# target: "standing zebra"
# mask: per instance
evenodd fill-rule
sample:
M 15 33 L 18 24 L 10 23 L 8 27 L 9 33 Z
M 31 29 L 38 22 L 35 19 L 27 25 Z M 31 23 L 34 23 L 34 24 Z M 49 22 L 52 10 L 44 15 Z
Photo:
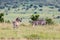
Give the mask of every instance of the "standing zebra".
M 37 25 L 45 25 L 46 23 L 46 21 L 44 20 L 36 20 L 38 21 L 34 21 L 32 22 L 33 26 L 33 27 Z
M 22 18 L 18 19 L 20 18 L 18 17 L 12 22 L 14 30 L 16 27 L 17 29 L 20 23 L 21 21 L 22 23 Z

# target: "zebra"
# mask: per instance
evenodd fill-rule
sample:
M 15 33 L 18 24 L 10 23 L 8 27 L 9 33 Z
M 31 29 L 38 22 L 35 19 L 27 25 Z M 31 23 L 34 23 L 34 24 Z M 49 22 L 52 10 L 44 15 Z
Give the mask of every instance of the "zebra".
M 12 22 L 14 30 L 16 27 L 17 29 L 20 23 L 21 21 L 22 23 L 22 18 L 18 19 L 20 18 L 18 17 L 13 21 Z
M 33 27 L 37 25 L 45 25 L 46 23 L 46 21 L 44 20 L 37 20 L 32 22 Z

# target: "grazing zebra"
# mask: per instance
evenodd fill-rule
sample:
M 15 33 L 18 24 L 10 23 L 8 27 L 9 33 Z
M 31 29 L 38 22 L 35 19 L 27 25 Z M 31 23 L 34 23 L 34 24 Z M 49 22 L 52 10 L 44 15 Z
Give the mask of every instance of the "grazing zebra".
M 22 17 L 21 19 L 17 18 L 16 17 L 15 21 L 11 22 L 13 23 L 13 28 L 18 28 L 18 27 L 20 23 L 21 21 L 22 23 Z
M 37 25 L 45 25 L 46 23 L 46 21 L 44 20 L 36 20 L 38 21 L 34 21 L 32 22 L 33 26 L 33 27 Z

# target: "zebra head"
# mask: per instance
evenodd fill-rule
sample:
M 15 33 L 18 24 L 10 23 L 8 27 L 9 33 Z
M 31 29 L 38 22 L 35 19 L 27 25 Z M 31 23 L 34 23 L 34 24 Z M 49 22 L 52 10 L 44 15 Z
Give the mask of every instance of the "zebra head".
M 18 18 L 20 17 L 16 18 L 17 23 L 18 22 L 22 22 L 22 18 Z

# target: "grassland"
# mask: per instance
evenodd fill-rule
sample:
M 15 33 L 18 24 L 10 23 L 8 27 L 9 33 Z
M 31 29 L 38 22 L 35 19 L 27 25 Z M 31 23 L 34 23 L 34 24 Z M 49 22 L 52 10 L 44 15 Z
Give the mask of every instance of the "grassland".
M 59 40 L 60 39 L 60 24 L 55 24 L 55 25 L 44 25 L 44 26 L 40 25 L 34 27 L 34 29 L 31 24 L 21 24 L 18 29 L 13 29 L 12 27 L 13 27 L 12 24 L 9 23 L 5 23 L 4 26 L 3 26 L 3 23 L 0 23 L 0 38 L 22 38 L 22 39 L 25 39 L 26 38 L 26 40 L 27 40 L 27 38 L 31 38 L 32 37 L 32 38 L 37 38 L 37 37 L 43 40 L 43 39 L 46 39 L 46 40 L 49 39 L 49 40 L 52 39 L 52 40 L 56 40 L 56 39 Z M 38 35 L 36 37 L 33 36 Z M 3 26 L 3 27 L 2 26 Z
M 30 39 L 31 40 L 36 40 L 34 39 L 38 37 L 39 39 L 40 40 L 60 40 L 60 26 L 59 22 L 60 24 L 60 19 L 53 19 L 53 20 L 55 23 L 55 25 L 43 25 L 45 26 L 40 25 L 36 26 L 33 28 L 31 24 L 30 25 L 26 19 L 25 20 L 22 22 L 25 22 L 21 24 L 18 29 L 14 29 L 11 27 L 13 27 L 11 23 L 4 23 L 6 24 L 0 23 L 0 38 L 20 38 L 20 40 L 26 40 Z M 27 18 L 27 19 L 30 18 L 30 17 L 34 11 L 32 11 L 31 9 L 27 11 L 26 10 L 27 14 L 23 14 L 15 13 L 14 15 L 13 11 L 15 10 L 9 10 L 11 11 L 7 13 L 10 13 L 8 15 L 4 15 L 4 19 L 5 21 L 10 20 L 11 22 L 17 17 L 23 18 Z M 48 12 L 49 8 L 45 7 L 42 8 L 45 10 L 42 10 L 44 11 L 39 14 L 39 13 L 40 12 L 36 13 L 40 15 L 41 18 L 46 18 L 47 17 L 52 18 L 53 14 L 55 16 L 60 15 L 60 12 L 56 11 L 58 9 L 53 9 L 52 13 L 51 14 L 49 10 Z M 31 13 L 28 12 L 33 12 Z M 35 38 L 33 39 L 30 38 Z M 38 9 L 37 10 L 38 12 Z M 21 9 L 21 11 L 22 11 L 22 10 Z M 19 12 L 20 12 L 20 11 L 19 10 Z M 5 13 L 5 12 L 4 11 L 4 13 Z M 38 39 L 37 38 L 37 40 L 38 40 Z
M 0 37 L 4 37 L 5 38 L 6 35 L 6 38 L 21 38 L 21 40 L 23 40 L 24 39 L 25 40 L 25 39 L 27 40 L 30 39 L 30 40 L 35 40 L 35 38 L 39 38 L 39 40 L 60 40 L 60 24 L 59 23 L 60 23 L 60 21 L 59 21 L 60 19 L 53 19 L 53 21 L 55 22 L 55 25 L 44 25 L 43 27 L 42 25 L 35 26 L 33 29 L 32 25 L 28 23 L 28 21 L 25 19 L 25 22 L 22 23 L 19 27 L 18 29 L 13 29 L 12 27 L 13 27 L 11 23 L 7 23 L 5 24 L 5 27 L 2 27 L 0 28 L 1 29 L 1 36 Z M 32 14 L 12 14 L 12 13 L 9 14 L 8 15 L 4 15 L 5 16 L 5 20 L 9 20 L 11 21 L 17 17 L 22 17 L 22 18 L 29 18 Z M 56 16 L 59 15 L 59 13 L 58 14 L 48 14 L 46 13 L 44 14 L 42 13 L 42 14 L 39 14 L 41 18 L 46 18 L 46 17 L 52 18 L 52 15 L 55 15 Z M 33 39 L 34 38 L 34 39 Z M 38 39 L 37 40 L 38 40 Z

